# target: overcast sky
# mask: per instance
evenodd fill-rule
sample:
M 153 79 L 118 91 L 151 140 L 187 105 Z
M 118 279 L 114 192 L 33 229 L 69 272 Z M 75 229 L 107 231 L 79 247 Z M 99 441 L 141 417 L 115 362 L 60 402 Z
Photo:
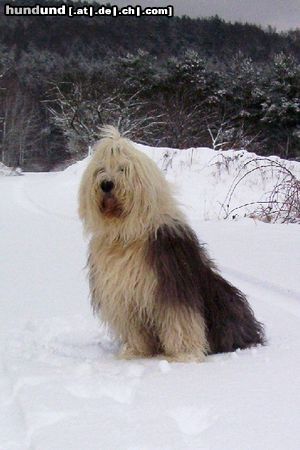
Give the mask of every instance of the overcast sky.
M 146 6 L 158 6 L 173 5 L 177 16 L 185 14 L 194 17 L 205 17 L 218 14 L 222 18 L 226 20 L 247 22 L 259 24 L 265 27 L 269 25 L 276 28 L 278 31 L 285 30 L 292 28 L 300 28 L 300 0 L 140 0 L 136 1 L 124 0 L 110 0 L 112 4 L 127 6 L 128 4 Z

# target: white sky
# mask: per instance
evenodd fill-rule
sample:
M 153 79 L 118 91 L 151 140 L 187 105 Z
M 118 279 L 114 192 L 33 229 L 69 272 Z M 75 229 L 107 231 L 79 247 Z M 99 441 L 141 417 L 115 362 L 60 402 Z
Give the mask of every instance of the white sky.
M 173 5 L 177 16 L 185 14 L 194 17 L 205 17 L 218 14 L 223 19 L 231 21 L 239 21 L 259 24 L 265 27 L 269 25 L 276 28 L 278 31 L 285 30 L 292 28 L 300 28 L 300 0 L 140 0 L 136 1 L 124 0 L 111 0 L 111 4 L 126 6 L 129 4 L 133 5 L 150 6 L 160 6 Z

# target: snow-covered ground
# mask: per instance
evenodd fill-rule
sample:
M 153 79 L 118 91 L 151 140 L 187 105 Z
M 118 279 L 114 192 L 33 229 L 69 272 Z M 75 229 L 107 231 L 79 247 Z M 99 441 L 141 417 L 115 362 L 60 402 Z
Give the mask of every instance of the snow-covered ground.
M 222 154 L 208 149 L 177 151 L 142 148 L 156 160 L 176 187 L 178 196 L 190 221 L 227 278 L 247 293 L 258 318 L 265 323 L 268 342 L 266 347 L 208 357 L 203 364 L 171 364 L 161 360 L 120 361 L 116 359 L 117 345 L 93 317 L 89 306 L 88 287 L 84 267 L 86 260 L 86 244 L 76 212 L 76 196 L 79 179 L 87 161 L 75 164 L 62 173 L 28 174 L 21 177 L 0 176 L 0 450 L 298 450 L 300 446 L 300 280 L 299 225 L 266 224 L 255 220 L 241 218 L 237 221 L 220 221 L 227 192 L 241 167 L 241 162 L 254 157 L 246 152 L 226 153 L 226 162 Z M 259 200 L 277 180 L 256 170 L 252 177 L 247 178 L 231 201 L 233 206 Z M 299 172 L 299 164 L 287 163 L 294 171 Z

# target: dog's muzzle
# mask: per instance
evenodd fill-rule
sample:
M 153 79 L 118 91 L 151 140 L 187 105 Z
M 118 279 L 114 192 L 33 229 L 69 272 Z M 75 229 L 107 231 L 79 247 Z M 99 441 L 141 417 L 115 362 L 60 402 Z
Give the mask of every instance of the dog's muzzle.
M 107 192 L 103 191 L 105 192 L 102 199 L 100 206 L 101 213 L 105 215 L 106 217 L 111 218 L 117 218 L 121 217 L 123 213 L 123 209 L 121 205 L 117 199 L 110 191 Z

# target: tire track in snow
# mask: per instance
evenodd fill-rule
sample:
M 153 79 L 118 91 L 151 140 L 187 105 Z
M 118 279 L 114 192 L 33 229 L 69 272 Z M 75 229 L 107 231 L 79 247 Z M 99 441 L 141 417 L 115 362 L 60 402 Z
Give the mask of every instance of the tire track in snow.
M 0 450 L 35 450 L 30 437 L 24 412 L 17 392 L 15 383 L 10 369 L 5 362 L 5 356 L 7 349 L 5 337 L 1 331 L 0 336 L 0 344 L 2 352 L 0 352 L 0 396 L 1 400 L 0 405 Z M 15 220 L 16 210 L 12 196 L 15 192 L 16 185 L 22 185 L 20 177 L 14 177 L 10 180 L 6 180 L 5 184 L 1 183 L 1 213 L 5 218 L 4 225 L 12 220 Z M 1 302 L 5 299 L 1 297 Z
M 46 208 L 32 199 L 26 190 L 27 181 L 23 177 L 19 183 L 14 186 L 14 197 L 15 203 L 23 209 L 28 212 L 32 212 L 41 216 L 47 217 L 51 216 L 52 217 L 56 217 L 62 220 L 76 221 L 77 223 L 78 219 L 74 217 L 55 212 Z
M 0 450 L 9 450 L 10 448 L 24 450 L 35 450 L 35 446 L 33 445 L 27 425 L 25 415 L 16 388 L 9 371 L 6 366 L 3 359 L 3 355 L 0 355 L 1 393 L 1 401 L 0 418 L 1 416 L 0 431 L 3 426 L 3 432 L 0 433 Z M 7 436 L 4 442 L 2 436 Z
M 274 283 L 269 281 L 265 281 L 252 275 L 246 274 L 242 272 L 235 269 L 224 266 L 222 266 L 222 271 L 236 279 L 242 282 L 259 289 L 276 294 L 273 298 L 274 304 L 272 307 L 275 305 L 296 317 L 300 318 L 300 293 L 294 290 L 286 289 Z M 263 295 L 259 298 L 266 303 L 269 303 L 269 300 L 266 300 Z

